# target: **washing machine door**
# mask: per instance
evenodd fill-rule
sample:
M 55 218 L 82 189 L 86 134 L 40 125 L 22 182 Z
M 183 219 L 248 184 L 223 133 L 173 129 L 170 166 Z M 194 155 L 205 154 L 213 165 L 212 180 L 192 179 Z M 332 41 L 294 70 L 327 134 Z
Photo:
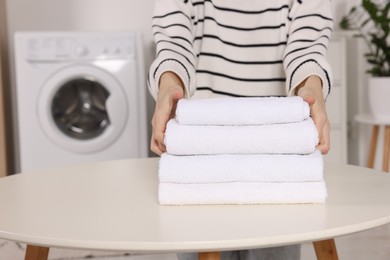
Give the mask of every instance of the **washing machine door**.
M 125 93 L 122 87 L 116 79 L 109 73 L 97 67 L 85 65 L 74 65 L 64 68 L 56 72 L 46 81 L 41 90 L 38 103 L 38 117 L 44 132 L 54 143 L 66 149 L 74 152 L 87 153 L 96 152 L 101 150 L 113 143 L 121 134 L 126 124 L 128 113 L 128 106 Z

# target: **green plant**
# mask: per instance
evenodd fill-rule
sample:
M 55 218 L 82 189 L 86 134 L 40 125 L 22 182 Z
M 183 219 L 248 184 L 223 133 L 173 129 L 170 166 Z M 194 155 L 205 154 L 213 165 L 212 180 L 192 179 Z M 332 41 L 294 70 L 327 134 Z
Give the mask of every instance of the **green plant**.
M 389 16 L 390 6 L 390 1 L 382 1 L 382 3 L 378 3 L 378 1 L 370 0 L 362 0 L 362 4 L 358 6 L 353 7 L 348 14 L 344 16 L 340 23 L 340 27 L 347 30 L 350 29 L 359 30 L 360 36 L 364 38 L 369 48 L 369 52 L 365 54 L 366 60 L 372 67 L 366 72 L 374 76 L 381 77 L 390 76 L 390 41 L 389 37 L 390 29 L 390 20 Z

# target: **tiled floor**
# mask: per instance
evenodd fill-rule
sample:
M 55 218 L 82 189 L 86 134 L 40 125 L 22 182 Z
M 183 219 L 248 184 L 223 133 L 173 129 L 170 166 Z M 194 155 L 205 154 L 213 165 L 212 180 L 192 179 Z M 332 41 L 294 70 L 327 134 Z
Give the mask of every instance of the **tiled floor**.
M 390 224 L 377 228 L 351 235 L 338 238 L 336 240 L 339 258 L 345 260 L 386 260 L 390 259 Z M 49 255 L 49 259 L 56 260 L 63 260 L 67 259 L 76 260 L 86 259 L 107 260 L 177 260 L 175 254 L 143 255 L 129 255 L 117 253 L 82 251 L 52 248 Z M 23 259 L 24 255 L 25 245 L 17 243 L 0 240 L 0 260 L 18 260 Z M 309 260 L 316 259 L 312 245 L 310 243 L 302 244 L 302 255 L 301 260 Z

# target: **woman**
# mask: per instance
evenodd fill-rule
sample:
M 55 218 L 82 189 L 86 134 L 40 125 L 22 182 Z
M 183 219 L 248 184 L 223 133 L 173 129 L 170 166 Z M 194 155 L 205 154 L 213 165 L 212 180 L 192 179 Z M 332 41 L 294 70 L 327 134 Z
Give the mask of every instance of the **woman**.
M 325 154 L 330 150 L 330 129 L 325 106 L 325 99 L 330 92 L 332 76 L 326 53 L 333 25 L 330 0 L 157 0 L 153 20 L 153 29 L 157 52 L 157 56 L 150 69 L 149 76 L 149 90 L 156 100 L 156 106 L 152 121 L 153 130 L 151 141 L 151 150 L 160 155 L 166 151 L 163 140 L 167 122 L 174 114 L 177 101 L 182 98 L 198 98 L 228 96 L 234 97 L 251 96 L 300 96 L 309 103 L 312 117 L 317 128 L 319 136 L 318 150 Z M 290 246 L 281 248 L 232 252 L 224 252 L 225 259 L 281 259 L 299 259 L 299 246 Z M 183 254 L 180 258 L 191 257 Z

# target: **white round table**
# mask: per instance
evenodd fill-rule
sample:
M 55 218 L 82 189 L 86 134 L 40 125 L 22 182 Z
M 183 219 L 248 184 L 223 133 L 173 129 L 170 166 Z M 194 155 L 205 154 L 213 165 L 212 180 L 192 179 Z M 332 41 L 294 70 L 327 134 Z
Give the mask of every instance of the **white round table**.
M 390 222 L 390 177 L 373 170 L 359 167 L 335 164 L 325 164 L 325 177 L 329 194 L 326 204 L 288 205 L 194 206 L 159 206 L 157 199 L 158 177 L 158 158 L 149 158 L 106 162 L 67 167 L 39 172 L 24 173 L 0 179 L 0 238 L 27 243 L 37 250 L 35 256 L 28 259 L 39 259 L 39 248 L 52 247 L 149 253 L 186 252 L 194 251 L 208 252 L 278 246 L 299 243 L 307 241 L 319 241 L 373 228 Z
M 368 162 L 368 168 L 374 168 L 375 160 L 376 150 L 378 139 L 379 128 L 384 126 L 384 137 L 383 154 L 382 171 L 387 172 L 389 171 L 390 147 L 390 120 L 387 120 L 374 117 L 372 114 L 365 113 L 363 114 L 357 114 L 355 117 L 355 121 L 365 124 L 372 125 L 373 127 L 370 148 Z

